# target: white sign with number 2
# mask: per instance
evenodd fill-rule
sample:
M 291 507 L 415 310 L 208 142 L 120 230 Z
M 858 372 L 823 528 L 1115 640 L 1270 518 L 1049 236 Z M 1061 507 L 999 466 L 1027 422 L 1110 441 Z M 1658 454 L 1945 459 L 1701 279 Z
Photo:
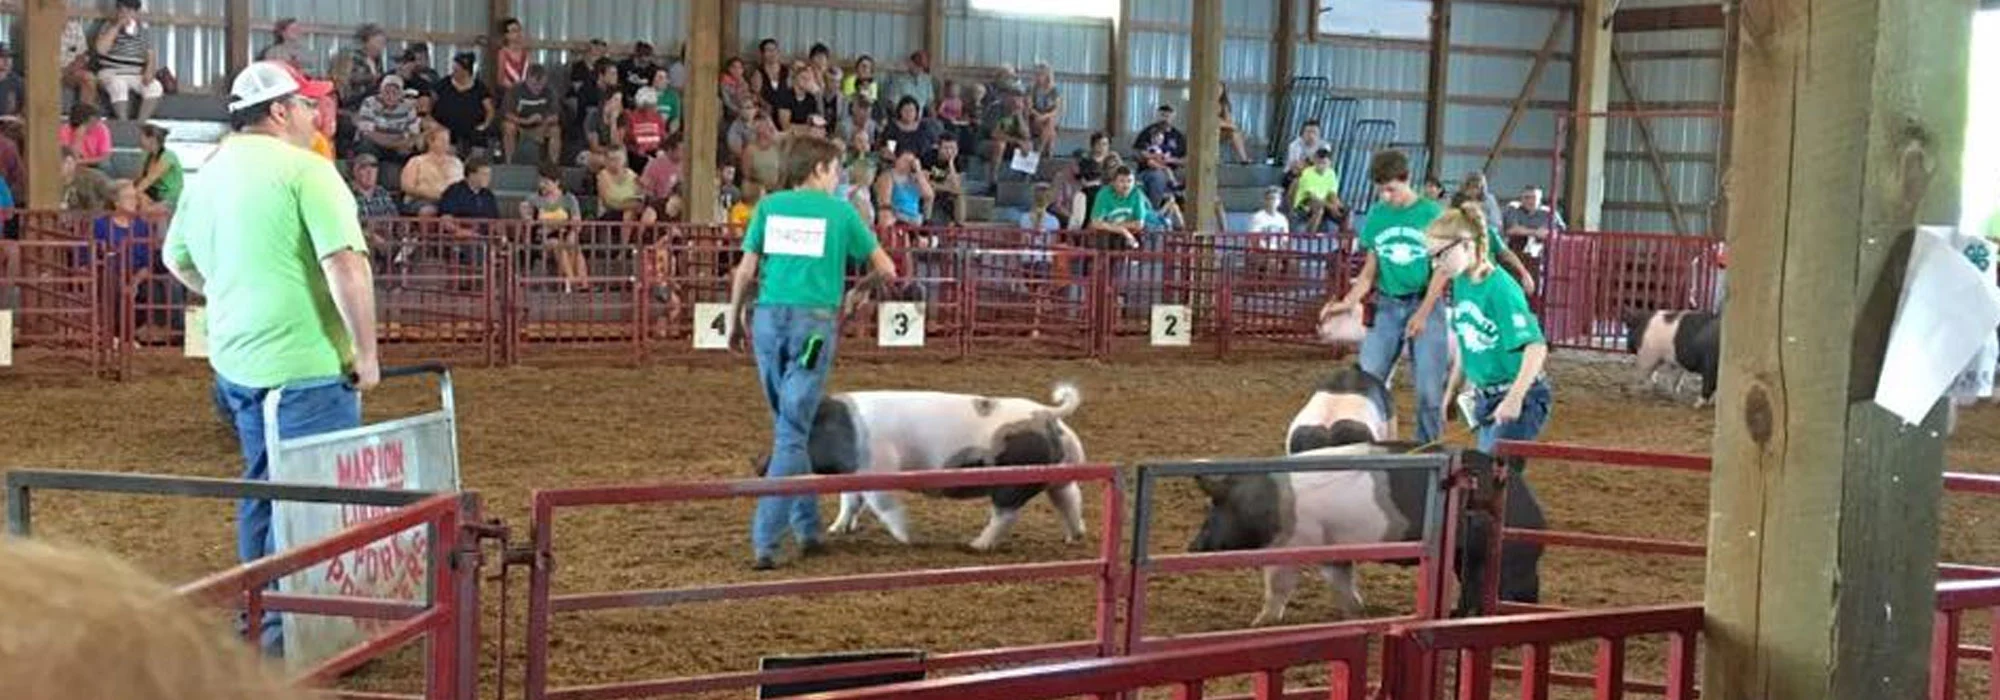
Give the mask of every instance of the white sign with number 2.
M 1187 346 L 1191 344 L 1192 326 L 1192 312 L 1189 306 L 1183 305 L 1157 304 L 1152 307 L 1150 331 L 1152 346 Z
M 877 307 L 878 347 L 922 347 L 925 343 L 925 320 L 923 303 L 914 302 L 881 302 Z
M 694 349 L 728 349 L 728 317 L 730 305 L 726 303 L 696 303 L 694 307 L 692 337 Z

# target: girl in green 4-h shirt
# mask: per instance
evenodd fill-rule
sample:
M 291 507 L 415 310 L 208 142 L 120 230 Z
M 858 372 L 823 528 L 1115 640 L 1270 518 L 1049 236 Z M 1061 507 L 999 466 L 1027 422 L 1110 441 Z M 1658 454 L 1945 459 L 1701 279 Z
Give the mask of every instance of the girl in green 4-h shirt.
M 1551 412 L 1552 394 L 1542 371 L 1548 349 L 1539 324 L 1518 281 L 1506 274 L 1496 274 L 1484 214 L 1478 202 L 1468 202 L 1442 215 L 1426 229 L 1426 246 L 1438 274 L 1451 277 L 1451 300 L 1448 317 L 1458 359 L 1453 365 L 1446 394 L 1451 394 L 1462 379 L 1470 385 L 1471 403 L 1469 421 L 1475 424 L 1478 449 L 1491 453 L 1499 440 L 1532 440 L 1541 432 Z

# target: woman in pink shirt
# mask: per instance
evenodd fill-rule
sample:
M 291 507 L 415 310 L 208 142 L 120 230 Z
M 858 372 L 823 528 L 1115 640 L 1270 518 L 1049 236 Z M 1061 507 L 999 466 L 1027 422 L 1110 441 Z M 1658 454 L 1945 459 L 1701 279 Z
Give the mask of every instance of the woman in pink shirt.
M 87 104 L 79 104 L 72 107 L 68 120 L 59 130 L 59 142 L 76 153 L 79 163 L 91 167 L 101 167 L 112 153 L 112 138 L 109 128 L 99 116 L 97 107 Z
M 501 33 L 501 46 L 498 52 L 499 65 L 498 80 L 499 89 L 496 94 L 503 95 L 509 89 L 525 80 L 529 57 L 522 25 L 518 19 L 510 17 L 502 20 L 500 27 Z

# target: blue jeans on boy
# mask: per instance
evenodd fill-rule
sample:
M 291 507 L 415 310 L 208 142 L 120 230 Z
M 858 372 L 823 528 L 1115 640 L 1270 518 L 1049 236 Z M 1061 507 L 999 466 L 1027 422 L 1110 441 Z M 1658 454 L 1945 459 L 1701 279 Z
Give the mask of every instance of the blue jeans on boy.
M 1523 397 L 1521 414 L 1516 420 L 1495 424 L 1492 419 L 1493 413 L 1504 399 L 1511 384 L 1498 385 L 1490 388 L 1474 389 L 1475 411 L 1481 426 L 1475 433 L 1479 451 L 1491 454 L 1500 440 L 1528 441 L 1536 438 L 1548 422 L 1552 406 L 1552 392 L 1546 378 L 1537 378 Z
M 1443 428 L 1441 410 L 1445 383 L 1448 379 L 1449 343 L 1443 300 L 1435 305 L 1427 319 L 1422 333 L 1411 343 L 1406 341 L 1405 328 L 1423 301 L 1420 294 L 1402 298 L 1378 293 L 1373 321 L 1362 341 L 1359 358 L 1361 369 L 1387 382 L 1407 343 L 1410 347 L 1414 368 L 1414 381 L 1417 404 L 1417 442 L 1428 443 L 1441 437 Z
M 809 438 L 833 359 L 837 340 L 836 309 L 786 306 L 759 306 L 753 311 L 752 336 L 760 380 L 773 415 L 773 444 L 766 478 L 781 478 L 810 474 L 812 465 L 808 451 Z M 812 495 L 759 498 L 753 519 L 751 539 L 756 557 L 773 557 L 787 528 L 801 544 L 815 542 L 819 536 L 818 498 Z M 815 362 L 807 367 L 804 362 L 809 339 L 816 336 L 823 340 Z
M 359 427 L 361 423 L 359 395 L 341 377 L 296 381 L 283 387 L 278 407 L 279 435 L 287 440 Z M 218 409 L 227 411 L 237 433 L 245 466 L 241 479 L 267 481 L 270 477 L 265 437 L 264 402 L 272 389 L 239 385 L 218 375 L 215 380 L 215 397 Z M 238 504 L 238 550 L 240 562 L 250 562 L 275 553 L 272 528 L 272 506 L 269 500 L 242 499 Z M 263 644 L 266 650 L 276 650 L 281 643 L 278 633 L 280 615 L 268 614 L 263 617 Z

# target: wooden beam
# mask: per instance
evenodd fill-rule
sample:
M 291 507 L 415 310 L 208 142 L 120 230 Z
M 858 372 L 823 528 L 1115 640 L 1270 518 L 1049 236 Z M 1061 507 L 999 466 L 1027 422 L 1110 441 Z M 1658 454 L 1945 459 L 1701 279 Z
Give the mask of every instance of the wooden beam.
M 222 90 L 226 92 L 228 82 L 245 68 L 254 52 L 250 43 L 250 31 L 251 17 L 250 0 L 228 0 L 225 9 L 225 61 L 226 75 L 218 84 L 225 86 Z
M 1732 178 L 1731 242 L 1711 481 L 1702 696 L 1714 698 L 1926 698 L 1944 458 L 1942 410 L 1933 410 L 1920 427 L 1906 427 L 1871 402 L 1900 291 L 1913 224 L 1956 222 L 1967 111 L 1973 0 L 1846 0 L 1762 0 L 1743 5 L 1738 93 L 1740 114 L 1732 161 L 1756 164 L 1755 177 Z
M 1426 111 L 1425 145 L 1430 155 L 1425 175 L 1432 178 L 1440 178 L 1446 141 L 1445 128 L 1445 116 L 1448 94 L 1452 0 L 1433 0 Z M 1530 79 L 1530 87 L 1523 96 L 1531 95 L 1532 86 L 1539 78 L 1539 72 Z M 1538 56 L 1536 66 L 1538 71 L 1546 59 Z M 1550 47 L 1545 44 L 1543 57 Z
M 722 55 L 725 63 L 728 57 L 742 55 L 744 51 L 743 39 L 740 35 L 739 24 L 740 0 L 722 0 L 719 19 Z
M 1568 13 L 1559 13 L 1552 22 L 1544 41 L 1518 94 L 1513 103 L 1492 148 L 1489 151 L 1480 168 L 1481 172 L 1490 172 L 1501 152 L 1507 145 L 1538 85 L 1562 34 L 1562 30 L 1571 17 Z
M 1725 6 L 1725 41 L 1722 53 L 1723 88 L 1721 98 L 1727 116 L 1721 120 L 1715 158 L 1717 183 L 1709 230 L 1709 237 L 1720 239 L 1726 237 L 1729 205 L 1729 181 L 1731 169 L 1734 134 L 1738 55 L 1738 42 L 1740 38 L 1740 12 L 1733 6 Z
M 1613 15 L 1613 32 L 1624 33 L 1693 29 L 1718 29 L 1724 27 L 1723 8 L 1721 4 L 1675 6 L 1620 9 Z
M 724 45 L 722 41 L 722 14 L 725 0 L 692 0 L 689 6 L 689 27 L 686 53 L 689 70 L 687 85 L 691 87 L 683 96 L 686 112 L 686 126 L 682 133 L 698 135 L 683 142 L 688 165 L 688 221 L 700 224 L 720 223 L 718 207 L 719 196 L 717 139 L 711 136 L 720 132 L 722 106 L 719 92 L 714 89 L 699 89 L 700 86 L 713 86 L 719 82 Z
M 923 46 L 931 64 L 930 69 L 933 74 L 938 74 L 947 64 L 945 57 L 946 6 L 947 0 L 924 0 Z
M 16 198 L 32 209 L 56 209 L 60 204 L 63 187 L 61 172 L 61 148 L 54 136 L 63 124 L 60 52 L 60 41 L 67 19 L 67 3 L 63 0 L 23 0 L 25 7 L 23 27 L 20 32 L 23 42 L 22 51 L 17 54 L 21 72 L 25 77 L 25 143 L 21 144 L 28 179 L 26 196 L 17 193 Z
M 1131 3 L 1135 0 L 1117 0 L 1118 12 L 1110 27 L 1110 48 L 1108 64 L 1109 74 L 1108 85 L 1109 91 L 1106 133 L 1114 143 L 1122 143 L 1127 117 L 1127 105 L 1130 82 L 1129 59 L 1129 35 L 1132 18 Z
M 499 54 L 503 40 L 500 24 L 502 20 L 509 17 L 513 11 L 511 0 L 488 0 L 488 20 L 485 32 L 485 50 L 481 52 L 484 69 L 481 71 L 488 87 L 493 91 L 496 108 L 504 99 L 504 94 L 499 90 L 501 73 Z M 663 55 L 668 50 L 664 45 L 658 48 Z M 445 56 L 446 61 L 451 57 Z
M 1221 88 L 1224 15 L 1222 0 L 1193 0 L 1194 20 L 1190 73 L 1192 83 L 1187 107 L 1189 147 L 1187 173 L 1188 179 L 1186 215 L 1190 228 L 1197 230 L 1213 230 L 1220 212 L 1218 167 L 1219 161 L 1219 101 Z
M 1635 127 L 1644 153 L 1656 180 L 1656 187 L 1662 203 L 1666 206 L 1675 234 L 1686 236 L 1689 232 L 1669 171 L 1656 145 L 1649 118 L 1634 118 Z M 1627 68 L 1618 51 L 1613 47 L 1611 57 L 1615 75 L 1630 101 L 1643 104 L 1644 99 L 1631 79 Z
M 1286 91 L 1295 75 L 1295 57 L 1298 35 L 1298 17 L 1300 6 L 1297 0 L 1275 0 L 1277 24 L 1276 44 L 1273 53 L 1272 85 L 1269 89 L 1275 101 L 1290 99 Z M 1274 103 L 1274 107 L 1268 110 L 1269 119 L 1263 131 L 1266 137 L 1268 147 L 1266 151 L 1274 154 L 1282 162 L 1285 147 L 1292 135 L 1285 132 L 1287 125 L 1279 121 L 1283 110 Z
M 1601 229 L 1606 139 L 1603 119 L 1574 118 L 1568 124 L 1568 159 L 1563 194 L 1558 203 L 1571 227 L 1580 230 Z M 1609 0 L 1585 0 L 1576 17 L 1575 58 L 1572 64 L 1571 110 L 1574 115 L 1606 111 L 1610 106 L 1612 33 L 1602 28 Z

